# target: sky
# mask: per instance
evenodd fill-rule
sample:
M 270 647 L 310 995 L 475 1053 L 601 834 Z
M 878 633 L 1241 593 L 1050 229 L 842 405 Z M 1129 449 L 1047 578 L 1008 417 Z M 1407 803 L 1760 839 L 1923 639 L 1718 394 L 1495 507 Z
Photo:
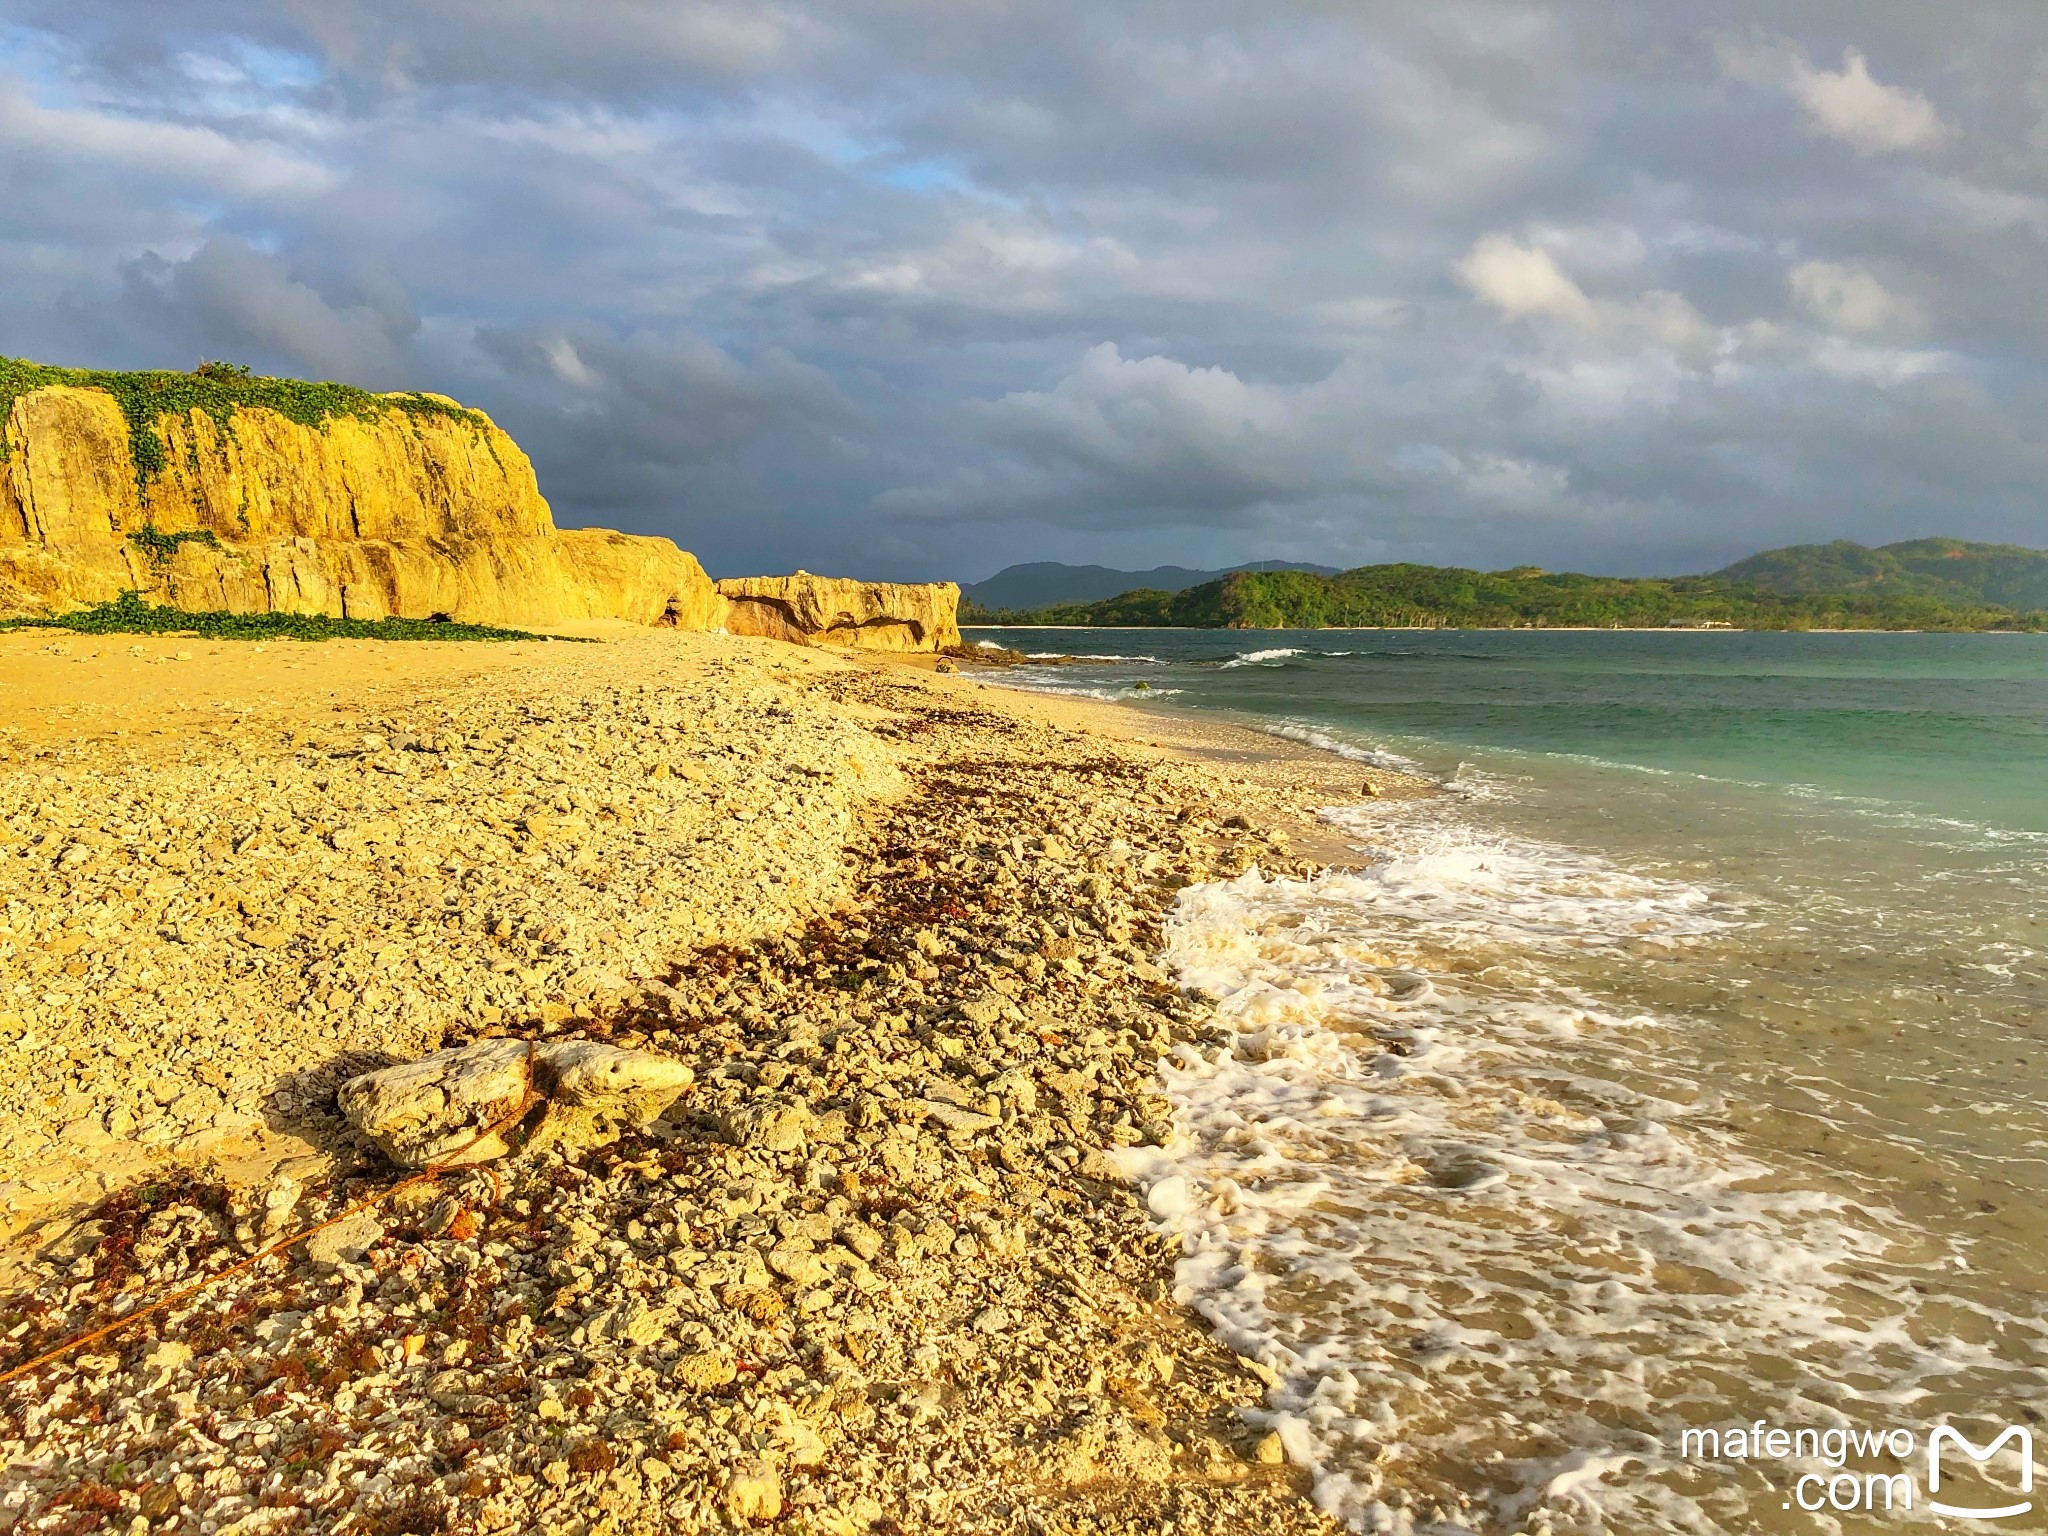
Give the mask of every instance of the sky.
M 443 392 L 487 411 L 529 451 L 558 522 L 670 535 L 720 575 L 805 569 L 877 579 L 978 578 L 1016 560 L 1202 565 L 1285 557 L 1342 565 L 1392 560 L 1650 574 L 1712 569 L 1765 546 L 1844 537 L 1872 543 L 1936 533 L 2048 547 L 2048 6 L 1884 0 L 1232 3 L 1227 0 L 718 0 L 0 0 L 0 353 L 81 366 L 186 368 L 219 357 L 267 372 Z

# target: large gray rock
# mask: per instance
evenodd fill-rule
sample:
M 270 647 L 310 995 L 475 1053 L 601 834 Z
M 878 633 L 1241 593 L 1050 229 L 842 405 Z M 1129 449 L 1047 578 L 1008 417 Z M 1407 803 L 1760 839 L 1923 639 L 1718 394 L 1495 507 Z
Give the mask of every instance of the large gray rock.
M 515 1127 L 502 1125 L 530 1096 L 545 1114 L 526 1145 L 568 1138 L 589 1145 L 656 1119 L 695 1079 L 690 1067 L 656 1053 L 576 1040 L 532 1044 L 503 1037 L 439 1051 L 418 1060 L 360 1075 L 341 1086 L 337 1101 L 347 1121 L 399 1165 L 418 1168 L 440 1161 L 484 1162 L 510 1151 Z

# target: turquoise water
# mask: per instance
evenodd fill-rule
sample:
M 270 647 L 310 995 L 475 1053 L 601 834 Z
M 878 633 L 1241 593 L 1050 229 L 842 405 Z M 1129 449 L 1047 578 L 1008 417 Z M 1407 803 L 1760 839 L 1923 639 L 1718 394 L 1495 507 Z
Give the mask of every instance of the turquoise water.
M 1430 631 L 975 631 L 971 634 L 1031 652 L 1119 653 L 1167 662 L 1163 669 L 1116 666 L 1040 674 L 1046 685 L 1123 691 L 1138 683 L 1185 690 L 1173 702 L 1180 707 L 1314 722 L 1353 731 L 1439 769 L 1466 750 L 1538 772 L 1541 757 L 1651 769 L 1873 802 L 1869 808 L 1961 819 L 2012 832 L 2048 831 L 2048 637 L 1987 635 Z
M 1680 1454 L 1683 1428 L 1765 1421 L 1773 1426 L 1930 1429 L 1948 1421 L 1977 1439 L 2048 1404 L 2048 638 L 1703 633 L 1039 631 L 972 632 L 1021 650 L 1121 657 L 1007 673 L 1004 683 L 1213 715 L 1437 780 L 1447 793 L 1421 805 L 1362 804 L 1326 812 L 1357 849 L 1358 871 L 1309 882 L 1251 878 L 1185 896 L 1168 956 L 1239 1031 L 1233 1049 L 1169 1071 L 1186 1138 L 1140 1176 L 1187 1244 L 1186 1298 L 1284 1378 L 1267 1412 L 1315 1472 L 1322 1500 L 1359 1529 L 1468 1532 L 2048 1529 L 2048 1503 L 1999 1527 L 1928 1513 L 1879 1513 L 1798 1508 L 1797 1476 L 1842 1468 Z M 1985 1500 L 2016 1485 L 2009 1467 L 1986 1473 Z M 1853 1472 L 1925 1471 L 1880 1460 Z

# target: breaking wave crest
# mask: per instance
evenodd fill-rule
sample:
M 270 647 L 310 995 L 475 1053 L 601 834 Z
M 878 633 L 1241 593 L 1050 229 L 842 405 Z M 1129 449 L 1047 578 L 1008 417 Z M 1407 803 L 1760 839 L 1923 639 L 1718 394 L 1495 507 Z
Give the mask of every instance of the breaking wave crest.
M 1159 687 L 1138 683 L 1122 685 L 1105 685 L 1062 681 L 1055 678 L 991 678 L 983 679 L 988 685 L 1037 694 L 1071 697 L 1082 697 L 1113 702 L 1154 700 L 1177 695 L 1184 691 L 1177 688 Z
M 1076 663 L 1129 664 L 1140 665 L 1169 665 L 1166 660 L 1158 657 L 1110 653 L 1104 654 L 1053 652 L 1027 652 L 1027 659 L 1044 661 L 1048 660 Z
M 1219 667 L 1224 670 L 1251 665 L 1272 665 L 1304 654 L 1303 649 L 1281 647 L 1241 653 L 1231 659 L 1222 662 Z
M 1422 766 L 1413 759 L 1386 749 L 1362 746 L 1314 726 L 1286 719 L 1268 720 L 1251 719 L 1246 723 L 1263 733 L 1300 743 L 1351 760 L 1383 768 L 1389 771 L 1422 774 Z

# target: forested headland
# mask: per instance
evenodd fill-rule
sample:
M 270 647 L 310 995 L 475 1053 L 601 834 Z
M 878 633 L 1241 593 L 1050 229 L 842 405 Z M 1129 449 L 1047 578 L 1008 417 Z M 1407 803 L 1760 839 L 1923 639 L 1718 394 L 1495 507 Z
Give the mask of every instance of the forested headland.
M 1765 552 L 1713 574 L 1675 577 L 1605 577 L 1521 567 L 1494 572 L 1406 563 L 1365 566 L 1328 575 L 1298 570 L 1243 571 L 1176 592 L 1139 589 L 1096 602 L 1054 605 L 1029 611 L 964 608 L 963 623 L 1111 627 L 1279 628 L 1422 627 L 1489 628 L 1725 627 L 1774 630 L 1854 629 L 1975 631 L 2048 629 L 2048 552 L 1933 538 L 1874 550 L 1846 542 Z

